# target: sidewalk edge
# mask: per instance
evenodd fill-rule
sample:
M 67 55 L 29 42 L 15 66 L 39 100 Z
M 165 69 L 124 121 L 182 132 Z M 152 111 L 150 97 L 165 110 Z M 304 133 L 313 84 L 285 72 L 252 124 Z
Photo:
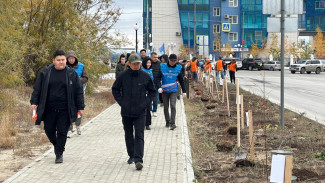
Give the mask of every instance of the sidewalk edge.
M 187 122 L 186 118 L 184 102 L 182 97 L 181 97 L 182 119 L 183 124 L 182 131 L 182 137 L 183 155 L 185 160 L 184 165 L 184 171 L 186 171 L 186 173 L 184 173 L 184 177 L 183 181 L 184 183 L 193 182 L 194 178 L 195 180 L 193 167 L 192 163 L 192 159 L 190 142 L 189 138 Z

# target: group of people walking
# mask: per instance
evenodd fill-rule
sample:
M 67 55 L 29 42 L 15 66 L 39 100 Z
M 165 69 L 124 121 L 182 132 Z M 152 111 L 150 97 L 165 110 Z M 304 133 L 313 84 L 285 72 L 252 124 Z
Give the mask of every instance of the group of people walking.
M 129 158 L 126 162 L 130 164 L 134 163 L 137 170 L 143 169 L 144 141 L 144 130 L 151 130 L 150 126 L 152 122 L 151 117 L 157 117 L 158 102 L 161 94 L 164 110 L 165 126 L 171 130 L 176 130 L 176 102 L 180 95 L 186 96 L 186 93 L 184 84 L 185 70 L 191 71 L 193 81 L 197 81 L 198 77 L 197 74 L 199 67 L 198 61 L 195 57 L 186 64 L 187 61 L 180 62 L 175 54 L 165 55 L 158 57 L 158 53 L 152 52 L 148 57 L 144 49 L 140 51 L 141 58 L 136 52 L 120 56 L 119 61 L 116 67 L 116 79 L 112 87 L 112 93 L 116 101 L 121 107 L 121 114 L 127 151 Z M 32 109 L 37 111 L 37 116 L 36 125 L 40 125 L 41 121 L 44 121 L 44 129 L 47 136 L 54 147 L 54 151 L 56 156 L 55 163 L 62 163 L 67 138 L 72 132 L 72 123 L 76 122 L 77 134 L 81 135 L 81 131 L 80 127 L 82 114 L 85 107 L 84 100 L 84 93 L 88 77 L 84 65 L 80 62 L 74 51 L 69 51 L 66 53 L 62 50 L 56 50 L 53 55 L 52 64 L 43 69 L 38 76 L 34 88 L 30 101 Z M 224 77 L 224 68 L 221 58 L 216 63 L 217 77 Z M 229 66 L 231 81 L 235 82 L 236 63 L 232 61 Z M 212 72 L 211 62 L 207 60 L 204 66 L 204 72 Z M 171 113 L 168 112 L 170 107 Z
M 185 94 L 185 90 L 183 77 L 184 77 L 183 67 L 177 63 L 178 60 L 176 54 L 162 55 L 159 60 L 157 53 L 152 52 L 149 57 L 144 49 L 140 51 L 141 58 L 135 53 L 131 53 L 126 59 L 126 63 L 121 59 L 125 55 L 120 55 L 120 61 L 117 65 L 116 75 L 116 79 L 112 87 L 112 92 L 115 99 L 121 107 L 121 111 L 122 121 L 124 129 L 126 146 L 129 157 L 127 161 L 130 164 L 135 163 L 136 169 L 140 171 L 143 167 L 144 141 L 144 129 L 150 130 L 151 121 L 151 116 L 156 117 L 159 98 L 159 94 L 162 93 L 162 102 L 164 106 L 164 113 L 166 124 L 165 126 L 172 130 L 176 128 L 175 118 L 176 116 L 176 103 L 179 88 L 178 85 L 180 85 L 184 96 Z M 169 106 L 171 109 L 171 114 L 169 114 Z M 120 66 L 124 64 L 124 67 Z

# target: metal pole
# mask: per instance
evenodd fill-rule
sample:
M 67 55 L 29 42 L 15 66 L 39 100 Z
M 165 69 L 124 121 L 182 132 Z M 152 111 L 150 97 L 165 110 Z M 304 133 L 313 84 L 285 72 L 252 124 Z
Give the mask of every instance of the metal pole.
M 194 2 L 194 19 L 193 17 L 194 21 L 194 40 L 193 38 L 194 45 L 194 49 L 193 54 L 196 58 L 196 0 Z
M 244 33 L 244 11 L 243 14 L 243 18 L 242 27 L 243 25 L 242 32 L 242 40 L 245 40 Z M 245 43 L 242 43 L 241 57 L 241 61 L 243 58 L 243 51 Z
M 189 17 L 189 11 L 188 13 L 188 57 L 190 60 L 190 23 L 189 19 L 190 15 Z
M 146 1 L 147 5 L 147 16 L 146 21 L 147 19 L 146 24 L 146 34 L 147 32 L 146 37 L 146 49 L 149 50 L 149 41 L 148 43 L 149 39 L 149 0 Z
M 284 51 L 285 33 L 285 4 L 284 0 L 281 0 L 281 63 L 281 99 L 281 125 L 282 131 L 284 128 L 284 63 Z
M 138 46 L 137 43 L 138 45 L 137 34 L 137 29 L 136 32 L 136 52 L 137 54 Z M 137 25 L 137 24 L 136 23 L 136 25 Z

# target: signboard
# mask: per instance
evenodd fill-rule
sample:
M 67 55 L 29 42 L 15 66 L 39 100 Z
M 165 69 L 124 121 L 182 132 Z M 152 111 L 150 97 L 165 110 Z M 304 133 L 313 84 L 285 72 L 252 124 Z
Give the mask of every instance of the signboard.
M 225 32 L 230 32 L 231 30 L 231 23 L 222 23 L 222 31 Z
M 231 48 L 231 51 L 234 52 L 239 52 L 242 51 L 247 52 L 250 50 L 247 48 Z M 221 48 L 221 51 L 229 51 L 229 49 L 227 48 Z
M 263 14 L 268 14 L 277 15 L 281 14 L 281 0 L 263 0 Z M 303 0 L 285 0 L 285 14 L 303 14 Z
M 298 32 L 298 18 L 296 17 L 286 17 L 285 20 L 285 32 L 288 33 L 294 33 Z M 280 32 L 280 18 L 278 17 L 268 17 L 267 20 L 267 32 L 272 33 L 276 33 Z

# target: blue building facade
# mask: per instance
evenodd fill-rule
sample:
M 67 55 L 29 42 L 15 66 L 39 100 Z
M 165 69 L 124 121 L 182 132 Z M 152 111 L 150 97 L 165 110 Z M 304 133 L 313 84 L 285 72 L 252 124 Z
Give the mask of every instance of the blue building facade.
M 241 43 L 240 37 L 241 39 L 241 35 L 240 18 L 241 20 L 240 13 L 240 1 L 238 0 L 227 0 L 225 1 L 221 1 L 221 47 L 223 48 L 228 44 L 230 44 L 232 48 L 236 48 L 234 47 Z M 227 24 L 224 23 L 230 23 L 230 31 L 223 30 Z M 237 57 L 239 56 L 239 52 L 233 52 L 237 55 L 233 55 Z
M 179 15 L 181 23 L 182 36 L 183 40 L 183 44 L 188 47 L 188 42 L 190 42 L 191 49 L 194 45 L 194 0 L 178 0 Z M 209 9 L 210 7 L 209 0 L 196 0 L 196 35 L 209 35 Z M 190 32 L 190 35 L 187 33 Z
M 305 25 L 306 31 L 315 31 L 317 27 L 317 26 L 323 31 L 325 31 L 325 0 L 304 0 L 304 5 L 306 10 L 305 17 Z
M 243 30 L 243 34 L 241 38 L 241 39 L 245 41 L 245 45 L 243 46 L 250 48 L 252 44 L 257 43 L 259 47 L 260 46 L 261 46 L 263 42 L 267 37 L 268 33 L 267 32 L 267 17 L 271 16 L 269 15 L 264 15 L 263 12 L 263 0 L 241 0 L 241 26 Z
M 221 0 L 210 0 L 210 7 L 209 18 L 210 16 L 209 27 L 209 50 L 210 54 L 211 54 L 217 57 L 219 56 L 220 44 L 218 44 L 215 40 L 215 35 L 220 36 L 221 36 Z

